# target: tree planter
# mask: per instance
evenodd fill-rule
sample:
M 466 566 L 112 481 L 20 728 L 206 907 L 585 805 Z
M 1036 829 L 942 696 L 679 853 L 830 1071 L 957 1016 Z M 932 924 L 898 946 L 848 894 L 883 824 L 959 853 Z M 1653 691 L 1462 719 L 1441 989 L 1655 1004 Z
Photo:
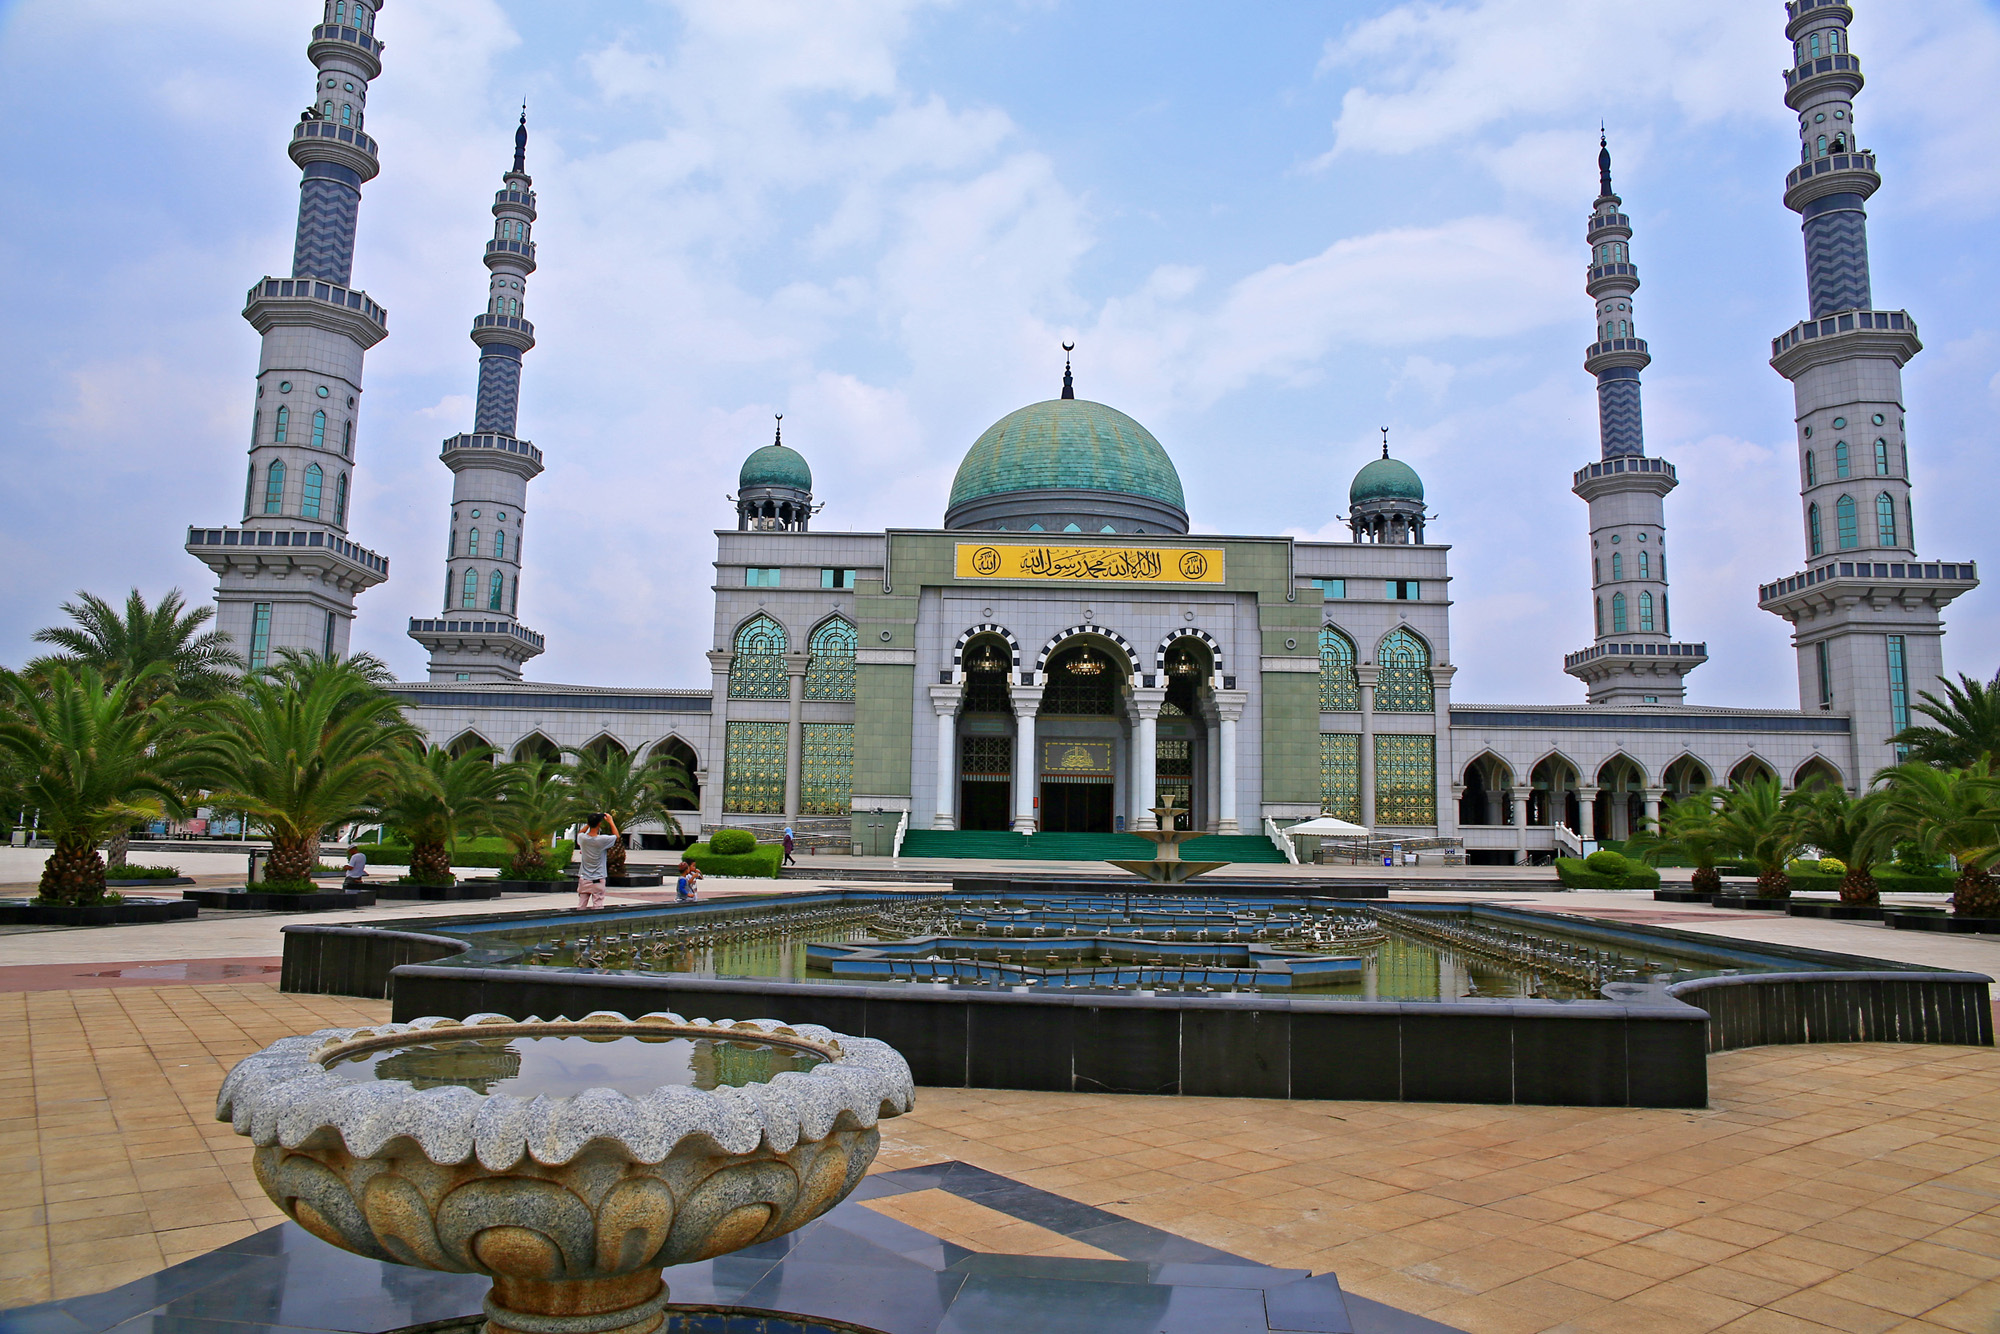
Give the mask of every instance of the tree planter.
M 40 905 L 24 901 L 0 902 L 0 925 L 93 926 L 144 923 L 193 918 L 198 914 L 198 904 L 175 900 L 129 899 L 120 904 L 70 905 Z
M 1654 891 L 1653 896 L 1656 901 L 1683 903 L 1707 903 L 1716 899 L 1716 894 L 1712 892 L 1680 888 L 1668 889 L 1662 888 Z
M 1786 898 L 1765 898 L 1742 895 L 1719 894 L 1710 902 L 1717 908 L 1739 909 L 1757 911 L 1786 912 L 1793 900 Z
M 1884 919 L 1884 908 L 1880 905 L 1866 905 L 1829 902 L 1791 900 L 1786 910 L 1790 916 L 1842 920 L 1880 921 Z
M 461 884 L 493 887 L 502 893 L 531 893 L 538 894 L 561 893 L 575 893 L 578 880 L 573 876 L 565 879 L 555 880 L 532 879 L 524 880 L 498 878 L 461 881 Z
M 163 888 L 195 884 L 194 878 L 189 877 L 169 877 L 171 878 L 108 879 L 104 882 L 108 888 L 116 889 L 131 888 Z
M 1893 929 L 1956 934 L 1977 934 L 2000 935 L 2000 918 L 1967 918 L 1937 910 L 1909 910 L 1887 909 L 1884 918 Z
M 275 893 L 250 891 L 241 889 L 184 890 L 182 898 L 203 908 L 225 910 L 297 912 L 324 911 L 372 906 L 376 900 L 375 893 L 368 891 L 353 892 L 335 891 L 304 893 Z
M 607 886 L 627 888 L 638 887 L 660 887 L 663 883 L 663 875 L 659 873 L 649 874 L 629 874 L 621 876 L 612 876 L 607 879 Z
M 389 900 L 455 901 L 496 899 L 501 894 L 494 881 L 466 881 L 447 885 L 381 884 L 374 892 L 378 898 Z

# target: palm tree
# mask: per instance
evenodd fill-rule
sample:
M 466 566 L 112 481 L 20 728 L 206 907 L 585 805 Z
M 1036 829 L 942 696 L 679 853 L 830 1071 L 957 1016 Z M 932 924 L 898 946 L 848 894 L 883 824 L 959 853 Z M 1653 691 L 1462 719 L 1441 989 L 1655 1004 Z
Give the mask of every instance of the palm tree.
M 500 767 L 507 784 L 491 815 L 494 828 L 511 845 L 514 854 L 509 872 L 518 878 L 541 879 L 551 872 L 547 861 L 548 847 L 556 832 L 573 822 L 581 810 L 563 767 L 539 758 L 527 758 Z
M 1789 898 L 1791 886 L 1785 867 L 1802 845 L 1793 829 L 1792 812 L 1786 807 L 1777 779 L 1762 778 L 1732 787 L 1725 794 L 1716 824 L 1727 847 L 1756 866 L 1758 898 Z
M 29 662 L 26 673 L 41 676 L 56 666 L 94 666 L 109 682 L 137 677 L 154 664 L 164 664 L 167 672 L 148 678 L 147 688 L 131 695 L 131 702 L 141 706 L 170 691 L 186 699 L 214 699 L 230 691 L 244 662 L 231 649 L 228 635 L 202 628 L 215 614 L 211 607 L 186 608 L 180 589 L 172 589 L 150 608 L 137 587 L 130 591 L 122 612 L 97 596 L 83 591 L 60 608 L 76 624 L 44 628 L 34 633 L 33 641 L 56 646 L 61 652 Z
M 315 655 L 285 652 L 273 669 L 246 677 L 238 694 L 220 702 L 217 730 L 197 745 L 210 774 L 213 804 L 239 810 L 265 827 L 274 844 L 268 873 L 273 881 L 306 884 L 316 864 L 321 831 L 365 817 L 393 785 L 420 733 L 402 718 L 401 702 L 381 689 L 382 664 L 364 654 L 340 662 Z
M 664 803 L 674 796 L 692 799 L 693 789 L 682 766 L 664 756 L 641 766 L 624 750 L 608 746 L 600 750 L 565 748 L 564 753 L 573 759 L 567 770 L 582 812 L 603 812 L 611 815 L 622 830 L 643 819 L 658 818 L 677 831 L 680 825 Z M 625 874 L 626 858 L 622 840 L 607 853 L 607 873 L 613 877 Z
M 420 884 L 449 884 L 452 880 L 450 847 L 462 834 L 475 836 L 490 827 L 509 775 L 492 763 L 490 748 L 475 748 L 453 758 L 444 748 L 433 748 L 406 764 L 377 814 L 384 823 L 395 828 L 411 842 L 411 879 Z
M 1879 903 L 1879 889 L 1871 868 L 1891 851 L 1904 826 L 1889 809 L 1885 794 L 1878 790 L 1855 799 L 1841 788 L 1820 784 L 1801 792 L 1792 805 L 1793 832 L 1799 840 L 1844 863 L 1847 869 L 1838 889 L 1842 903 L 1872 906 Z
M 1627 849 L 1649 863 L 1668 860 L 1694 864 L 1693 888 L 1700 892 L 1712 894 L 1720 891 L 1721 879 L 1715 863 L 1731 849 L 1719 823 L 1719 814 L 1704 794 L 1681 800 L 1669 806 L 1655 826 L 1642 830 L 1628 842 Z
M 1941 680 L 1948 699 L 1942 700 L 1928 691 L 1921 692 L 1914 710 L 1933 719 L 1939 726 L 1912 725 L 1905 728 L 1891 738 L 1892 743 L 1906 747 L 1909 759 L 1941 768 L 1962 769 L 1983 758 L 1991 763 L 2000 763 L 2000 674 L 1989 684 L 1961 674 L 1957 683 Z
M 100 901 L 105 889 L 105 865 L 95 846 L 108 833 L 178 805 L 197 767 L 185 748 L 158 746 L 159 739 L 179 726 L 171 701 L 140 709 L 133 702 L 151 689 L 163 666 L 144 669 L 111 684 L 95 666 L 57 664 L 36 683 L 10 672 L 2 677 L 8 712 L 0 720 L 0 744 L 19 776 L 22 800 L 39 810 L 41 823 L 56 843 L 40 877 L 40 897 L 48 903 L 85 904 Z
M 1885 799 L 1892 816 L 1930 852 L 1948 854 L 1957 860 L 1961 870 L 1954 888 L 1953 907 L 1957 915 L 1984 918 L 2000 916 L 2000 884 L 1990 870 L 2000 855 L 2000 777 L 1983 757 L 1964 769 L 1943 770 L 1915 761 L 1883 771 Z

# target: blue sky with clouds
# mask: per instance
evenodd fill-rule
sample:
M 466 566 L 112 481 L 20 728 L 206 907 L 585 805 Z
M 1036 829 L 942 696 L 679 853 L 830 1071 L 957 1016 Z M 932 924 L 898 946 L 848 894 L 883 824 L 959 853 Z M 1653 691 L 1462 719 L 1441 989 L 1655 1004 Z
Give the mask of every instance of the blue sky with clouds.
M 541 344 L 528 358 L 521 425 L 551 465 L 531 489 L 521 616 L 550 639 L 537 679 L 635 685 L 705 685 L 714 540 L 741 457 L 768 438 L 774 411 L 815 471 L 824 529 L 935 525 L 959 457 L 986 424 L 1058 388 L 1062 339 L 1076 339 L 1079 390 L 1146 422 L 1178 462 L 1197 529 L 1339 537 L 1346 485 L 1385 425 L 1428 482 L 1437 539 L 1453 544 L 1455 699 L 1492 702 L 1579 701 L 1560 654 L 1590 640 L 1585 511 L 1568 478 L 1597 452 L 1595 393 L 1579 363 L 1593 320 L 1581 283 L 1598 118 L 1608 121 L 1643 277 L 1637 317 L 1657 359 L 1646 377 L 1647 446 L 1681 470 L 1668 512 L 1677 636 L 1710 642 L 1695 702 L 1796 707 L 1786 626 L 1755 609 L 1755 584 L 1802 566 L 1789 388 L 1766 364 L 1770 339 L 1805 313 L 1802 248 L 1780 192 L 1798 149 L 1779 74 L 1788 54 L 1777 0 L 1500 0 L 1234 5 L 1036 0 L 390 0 L 377 28 L 389 49 L 369 106 L 385 169 L 365 192 L 355 280 L 392 311 L 392 336 L 369 356 L 353 535 L 393 560 L 392 582 L 364 596 L 355 642 L 415 678 L 424 662 L 403 623 L 436 610 L 449 483 L 436 443 L 469 425 L 488 211 L 520 98 L 530 99 L 541 267 L 527 294 Z M 210 576 L 179 549 L 186 525 L 236 520 L 256 349 L 238 294 L 289 264 L 298 178 L 282 147 L 312 84 L 303 51 L 313 0 L 0 0 L 0 114 L 8 128 L 9 224 L 0 233 L 9 318 L 1 325 L 0 660 L 13 662 L 74 589 L 210 592 Z M 1993 561 L 2000 339 L 1993 226 L 2000 209 L 2000 7 L 1992 0 L 1857 0 L 1853 42 L 1869 77 L 1856 120 L 1886 179 L 1870 210 L 1876 305 L 1914 313 L 1927 348 L 1906 372 L 1918 545 L 1932 559 Z M 1947 666 L 1990 676 L 2000 660 L 2000 624 L 1984 591 L 1950 609 Z

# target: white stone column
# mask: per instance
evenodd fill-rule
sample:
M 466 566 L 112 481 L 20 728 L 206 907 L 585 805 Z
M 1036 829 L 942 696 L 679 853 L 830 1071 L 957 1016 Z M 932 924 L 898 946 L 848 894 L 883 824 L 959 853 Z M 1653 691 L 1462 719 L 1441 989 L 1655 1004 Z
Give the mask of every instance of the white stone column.
M 1517 865 L 1527 865 L 1529 846 L 1527 820 L 1530 789 L 1517 786 L 1511 790 L 1512 813 L 1517 843 Z
M 1247 702 L 1247 691 L 1217 691 L 1213 697 L 1218 721 L 1220 760 L 1219 791 L 1217 795 L 1218 833 L 1227 835 L 1241 833 L 1238 811 L 1238 727 Z
M 1440 837 L 1453 837 L 1459 834 L 1457 804 L 1449 799 L 1452 781 L 1457 772 L 1457 761 L 1451 747 L 1452 735 L 1450 727 L 1450 684 L 1458 669 L 1449 663 L 1439 663 L 1432 666 L 1433 688 L 1434 745 L 1435 823 Z
M 723 822 L 727 756 L 726 752 L 729 708 L 729 674 L 734 654 L 726 649 L 708 652 L 712 678 L 712 699 L 708 745 L 707 768 L 710 778 L 703 786 L 700 819 L 703 830 L 719 827 Z
M 957 769 L 956 720 L 963 693 L 962 685 L 940 685 L 929 688 L 937 723 L 936 796 L 931 828 L 938 830 L 952 830 L 956 828 Z
M 1375 823 L 1374 695 L 1380 668 L 1373 664 L 1364 664 L 1356 667 L 1360 698 L 1359 776 L 1360 780 L 1360 823 L 1372 829 Z
M 1166 689 L 1141 687 L 1133 690 L 1131 704 L 1137 718 L 1134 746 L 1133 778 L 1138 790 L 1133 829 L 1157 829 L 1157 820 L 1151 811 L 1157 796 L 1157 721 L 1166 696 Z
M 1647 787 L 1643 789 L 1644 817 L 1649 829 L 1657 830 L 1660 821 L 1664 789 Z
M 784 659 L 788 680 L 789 711 L 788 716 L 786 772 L 783 815 L 789 821 L 796 820 L 800 810 L 802 754 L 803 704 L 804 681 L 809 667 L 810 655 L 805 653 L 786 653 Z
M 1035 798 L 1038 788 L 1038 770 L 1035 760 L 1035 720 L 1043 692 L 1041 686 L 1010 686 L 1010 698 L 1016 718 L 1016 729 L 1012 787 L 1014 811 L 1013 830 L 1027 834 L 1036 832 Z

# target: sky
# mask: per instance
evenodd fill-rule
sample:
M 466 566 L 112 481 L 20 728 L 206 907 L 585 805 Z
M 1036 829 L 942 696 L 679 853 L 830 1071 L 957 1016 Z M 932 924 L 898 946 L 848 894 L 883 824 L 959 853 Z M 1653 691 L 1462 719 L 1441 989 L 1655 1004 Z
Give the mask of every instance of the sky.
M 1393 450 L 1425 476 L 1434 540 L 1450 544 L 1457 702 L 1580 703 L 1560 658 L 1591 641 L 1586 508 L 1567 488 L 1599 448 L 1594 385 L 1579 365 L 1594 319 L 1582 282 L 1599 121 L 1607 124 L 1640 272 L 1647 448 L 1680 471 L 1666 510 L 1676 637 L 1709 643 L 1691 703 L 1797 708 L 1788 626 L 1755 607 L 1756 584 L 1803 568 L 1790 387 L 1768 366 L 1769 340 L 1806 314 L 1802 246 L 1781 190 L 1799 149 L 1779 74 L 1790 58 L 1778 0 L 1356 0 L 1222 5 L 1156 0 L 391 0 L 376 27 L 387 48 L 368 114 L 384 170 L 364 191 L 354 281 L 391 312 L 391 337 L 369 353 L 350 535 L 392 560 L 391 581 L 363 595 L 353 645 L 422 680 L 425 657 L 405 622 L 438 611 L 451 481 L 437 442 L 470 427 L 490 204 L 525 97 L 540 214 L 520 426 L 549 465 L 530 488 L 520 618 L 549 641 L 533 679 L 624 686 L 706 686 L 715 545 L 742 458 L 770 438 L 774 413 L 814 470 L 820 531 L 937 526 L 959 458 L 993 420 L 1059 389 L 1063 340 L 1075 341 L 1078 391 L 1144 422 L 1176 460 L 1196 531 L 1345 540 L 1346 485 L 1390 427 Z M 9 129 L 0 334 L 0 662 L 18 663 L 74 592 L 212 595 L 213 577 L 181 549 L 187 526 L 237 522 L 257 349 L 239 294 L 290 264 L 299 177 L 283 150 L 314 76 L 303 55 L 315 0 L 0 0 L 0 115 Z M 1875 306 L 1912 312 L 1926 349 L 1905 371 L 1918 548 L 1932 560 L 1977 560 L 1998 576 L 1994 462 L 2000 391 L 1999 155 L 2000 0 L 1855 0 L 1853 46 L 1868 76 L 1856 122 L 1886 181 L 1869 206 Z M 1947 610 L 1946 669 L 1991 677 L 2000 662 L 2000 625 L 1983 590 Z

